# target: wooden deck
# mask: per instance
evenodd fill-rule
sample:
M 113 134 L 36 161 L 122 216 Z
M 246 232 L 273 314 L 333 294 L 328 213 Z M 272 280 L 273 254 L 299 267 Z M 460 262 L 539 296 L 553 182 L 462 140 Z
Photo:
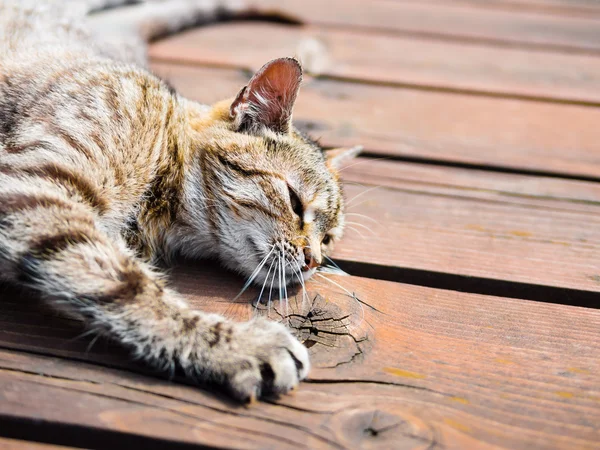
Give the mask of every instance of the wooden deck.
M 318 278 L 309 284 L 311 304 L 305 307 L 293 291 L 288 311 L 278 306 L 269 313 L 275 320 L 287 315 L 311 353 L 314 369 L 295 394 L 246 407 L 233 404 L 224 395 L 165 379 L 128 360 L 125 352 L 109 343 L 81 338 L 82 324 L 59 317 L 7 286 L 0 289 L 0 449 L 80 447 L 91 448 L 189 448 L 195 446 L 247 448 L 413 448 L 600 449 L 600 56 L 600 1 L 584 0 L 260 0 L 263 11 L 278 10 L 292 23 L 261 21 L 230 22 L 194 29 L 155 43 L 150 49 L 154 69 L 190 98 L 208 103 L 234 94 L 263 63 L 274 57 L 298 55 L 314 76 L 306 77 L 295 112 L 296 122 L 327 146 L 364 144 L 366 154 L 343 171 L 352 225 L 334 257 L 352 277 L 327 277 L 354 294 Z M 254 291 L 232 303 L 244 281 L 208 263 L 181 262 L 173 274 L 173 283 L 193 305 L 241 319 L 249 318 Z

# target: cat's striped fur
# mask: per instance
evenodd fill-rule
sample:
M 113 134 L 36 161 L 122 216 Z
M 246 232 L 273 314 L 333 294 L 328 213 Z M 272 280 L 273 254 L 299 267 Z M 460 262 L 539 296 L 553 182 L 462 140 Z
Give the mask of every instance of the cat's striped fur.
M 296 60 L 283 58 L 267 64 L 235 98 L 208 107 L 185 99 L 141 65 L 133 33 L 111 31 L 120 9 L 110 10 L 88 18 L 59 3 L 0 0 L 0 279 L 33 289 L 58 309 L 86 318 L 92 326 L 132 349 L 136 355 L 161 368 L 179 365 L 198 378 L 224 383 L 235 397 L 245 401 L 266 392 L 285 393 L 307 375 L 309 368 L 308 352 L 283 326 L 263 319 L 234 324 L 223 317 L 190 309 L 153 269 L 149 261 L 179 253 L 194 257 L 216 256 L 223 264 L 263 284 L 281 254 L 280 276 L 287 285 L 298 276 L 307 278 L 343 230 L 343 202 L 335 165 L 355 152 L 333 151 L 328 155 L 291 126 L 291 110 L 300 84 L 301 70 Z M 147 39 L 216 13 L 218 2 L 186 1 L 128 6 L 122 17 L 135 17 L 134 29 L 143 30 Z M 87 7 L 120 2 L 113 0 L 90 0 Z M 125 38 L 127 45 L 115 45 L 117 38 Z M 138 64 L 125 61 L 132 56 Z

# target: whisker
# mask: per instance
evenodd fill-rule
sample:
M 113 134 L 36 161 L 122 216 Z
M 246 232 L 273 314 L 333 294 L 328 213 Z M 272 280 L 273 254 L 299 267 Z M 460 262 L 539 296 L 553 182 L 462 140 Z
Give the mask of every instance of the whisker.
M 322 255 L 331 263 L 341 272 L 346 275 L 349 275 L 344 271 L 329 257 L 325 255 Z
M 380 222 L 370 217 L 363 214 L 348 212 L 350 213 L 345 213 L 346 216 L 355 216 L 363 218 L 369 220 L 375 224 L 380 225 Z
M 382 161 L 388 160 L 394 158 L 394 156 L 389 156 L 391 157 L 382 157 L 378 158 L 368 157 L 364 157 L 358 158 L 359 160 L 358 161 L 343 167 L 343 168 L 339 169 L 338 172 L 341 172 L 349 168 L 359 164 L 362 164 L 373 161 L 377 161 L 384 160 Z
M 365 235 L 360 232 L 360 231 L 355 228 L 351 226 L 346 226 L 346 228 L 351 230 L 357 233 L 361 239 L 366 239 Z
M 93 346 L 102 335 L 102 334 L 103 333 L 99 332 L 90 343 L 87 347 L 85 353 L 84 353 L 87 357 Z
M 377 189 L 381 188 L 381 186 L 375 186 L 371 188 L 361 192 L 353 197 L 352 199 L 346 202 L 346 206 L 348 207 L 349 206 L 358 198 L 359 198 L 367 193 Z
M 268 310 L 268 314 L 270 313 L 270 309 L 272 301 L 273 286 L 275 278 L 275 276 L 277 272 L 276 270 L 273 270 L 273 275 L 271 280 L 271 284 L 270 286 L 268 304 L 267 302 Z
M 286 282 L 284 277 L 284 286 L 283 284 L 284 290 L 284 301 L 285 313 L 286 317 L 289 317 L 289 302 L 287 288 Z M 284 276 L 285 278 L 285 274 L 284 272 Z
M 98 330 L 94 328 L 92 328 L 77 336 L 67 341 L 68 343 L 72 343 L 87 336 L 92 335 L 98 332 Z
M 279 279 L 278 277 L 279 283 L 279 302 L 281 306 L 283 299 L 282 279 L 282 272 L 283 262 L 281 252 L 279 255 L 279 267 L 278 265 L 279 273 Z
M 325 277 L 325 276 L 318 273 L 314 274 L 317 275 L 321 278 L 327 281 L 341 289 L 350 297 L 355 297 L 355 294 L 350 292 L 350 291 L 342 286 L 338 283 L 330 279 Z
M 338 283 L 328 278 L 323 275 L 317 273 L 318 274 L 314 274 L 317 275 L 324 280 L 343 290 L 347 295 L 355 300 L 359 304 L 361 311 L 361 324 L 364 319 L 365 314 L 364 312 L 364 308 L 362 304 L 362 300 L 361 302 L 356 295 L 345 288 Z
M 321 268 L 319 268 L 318 273 L 344 276 L 348 276 L 350 275 L 345 272 L 344 272 L 340 269 L 336 268 L 332 266 L 321 266 Z
M 297 260 L 296 259 L 292 260 L 294 261 L 298 270 L 297 272 L 294 272 L 300 283 L 302 288 L 302 306 L 304 307 L 305 303 L 308 299 L 308 295 L 306 289 L 304 280 L 302 276 L 302 272 L 299 264 Z
M 362 205 L 363 205 L 369 201 L 369 199 L 364 199 L 358 203 L 351 205 L 350 206 L 346 205 L 346 210 L 352 210 L 361 206 Z M 347 212 L 344 214 L 348 214 Z
M 374 231 L 363 224 L 361 224 L 357 222 L 350 221 L 346 221 L 346 224 L 348 224 L 361 227 L 368 231 L 374 235 L 376 235 L 376 233 Z
M 264 281 L 260 292 L 258 298 L 257 303 L 257 307 L 261 300 L 267 281 L 272 269 L 275 262 L 275 260 L 274 258 L 265 277 L 265 281 Z
M 272 253 L 274 250 L 274 246 L 273 246 L 269 253 L 265 256 L 261 262 L 250 276 L 238 295 L 233 299 L 233 301 L 237 300 L 247 289 L 251 284 L 254 280 L 266 262 L 268 258 Z

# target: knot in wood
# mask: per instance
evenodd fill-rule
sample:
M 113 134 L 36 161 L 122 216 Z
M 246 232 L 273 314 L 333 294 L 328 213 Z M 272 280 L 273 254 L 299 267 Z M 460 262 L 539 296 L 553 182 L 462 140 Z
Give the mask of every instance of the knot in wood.
M 308 292 L 304 296 L 300 293 L 290 298 L 287 306 L 278 304 L 273 306 L 271 311 L 263 307 L 269 318 L 285 323 L 309 350 L 312 366 L 321 368 L 334 367 L 344 364 L 353 362 L 364 354 L 369 336 L 363 324 L 363 318 L 360 312 L 360 307 L 357 301 L 335 301 L 326 298 L 318 293 Z
M 389 406 L 392 410 L 376 409 L 371 408 L 367 409 L 350 409 L 339 412 L 332 417 L 329 425 L 334 432 L 340 443 L 350 448 L 412 449 L 421 448 L 432 448 L 436 445 L 434 430 L 429 426 L 417 418 L 409 415 L 394 411 L 394 407 L 390 405 L 381 405 L 385 408 Z

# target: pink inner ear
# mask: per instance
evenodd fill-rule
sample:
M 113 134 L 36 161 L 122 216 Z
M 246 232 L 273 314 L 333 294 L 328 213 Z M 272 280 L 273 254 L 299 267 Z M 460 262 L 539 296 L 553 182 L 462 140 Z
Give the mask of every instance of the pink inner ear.
M 265 64 L 252 78 L 244 91 L 238 97 L 231 106 L 231 111 L 248 112 L 248 119 L 253 122 L 249 124 L 250 128 L 263 125 L 276 131 L 284 132 L 288 129 L 293 107 L 302 78 L 302 71 L 298 62 L 291 58 L 280 58 Z
M 302 78 L 302 73 L 299 65 L 296 60 L 289 58 L 281 58 L 268 63 L 259 70 L 252 79 L 249 84 L 250 95 L 257 92 L 263 95 L 268 95 L 275 99 L 285 98 L 296 95 Z

